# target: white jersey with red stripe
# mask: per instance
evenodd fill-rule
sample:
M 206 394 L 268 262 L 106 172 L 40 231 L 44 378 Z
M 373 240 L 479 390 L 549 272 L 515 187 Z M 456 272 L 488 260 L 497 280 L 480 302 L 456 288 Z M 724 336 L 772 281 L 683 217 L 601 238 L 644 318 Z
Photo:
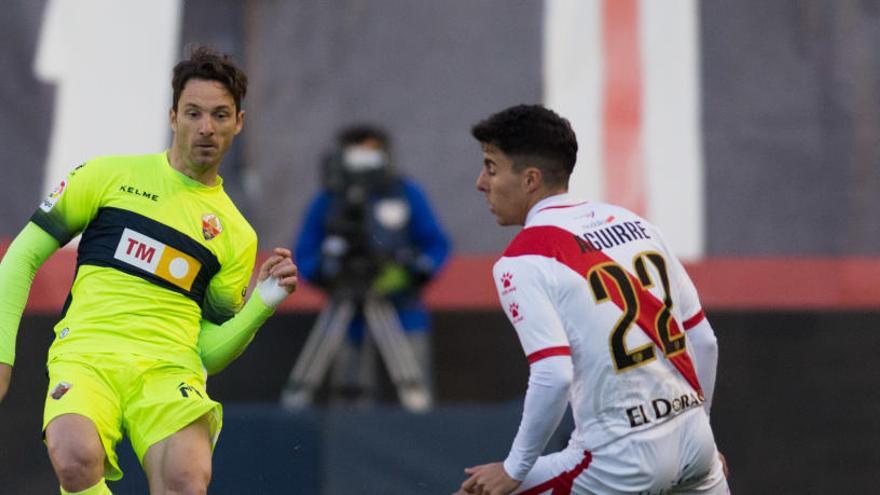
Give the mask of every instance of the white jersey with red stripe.
M 512 241 L 492 270 L 502 306 L 514 326 L 530 364 L 551 356 L 571 356 L 573 375 L 569 397 L 576 427 L 572 437 L 573 445 L 590 451 L 629 434 L 657 426 L 703 404 L 703 395 L 695 367 L 695 357 L 683 332 L 704 319 L 697 293 L 686 272 L 653 225 L 624 208 L 608 204 L 580 201 L 565 193 L 544 199 L 530 210 L 523 229 Z

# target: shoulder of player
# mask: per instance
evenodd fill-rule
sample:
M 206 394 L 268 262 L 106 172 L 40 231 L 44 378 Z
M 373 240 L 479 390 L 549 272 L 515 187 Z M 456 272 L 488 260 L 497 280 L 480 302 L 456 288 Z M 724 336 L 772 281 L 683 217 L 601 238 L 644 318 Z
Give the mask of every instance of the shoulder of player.
M 231 240 L 234 240 L 235 250 L 243 252 L 253 251 L 257 249 L 258 239 L 257 233 L 250 223 L 238 209 L 229 198 L 216 213 L 222 220 L 224 235 L 228 235 Z
M 514 238 L 507 247 L 494 265 L 493 270 L 496 274 L 496 279 L 503 272 L 514 268 L 521 270 L 535 268 L 539 270 L 545 270 L 550 267 L 546 263 L 554 264 L 565 257 L 566 243 L 576 247 L 572 233 L 560 227 L 552 225 L 538 225 L 522 229 Z
M 591 205 L 596 218 L 607 220 L 609 223 L 617 219 L 622 219 L 634 221 L 638 221 L 644 225 L 651 225 L 648 221 L 636 213 L 622 206 L 609 203 L 598 202 Z
M 256 242 L 257 235 L 251 224 L 238 208 L 228 195 L 224 192 L 222 201 L 217 206 L 221 215 L 223 215 L 225 222 L 230 224 L 229 227 L 235 230 L 238 237 L 243 241 L 252 238 Z
M 145 155 L 111 155 L 95 157 L 74 168 L 71 172 L 71 177 L 81 173 L 105 178 L 112 175 L 118 175 L 141 171 L 145 168 L 155 165 L 157 161 L 158 154 L 149 154 Z
M 506 257 L 529 255 L 536 255 L 550 257 L 556 257 L 560 248 L 573 238 L 574 234 L 570 231 L 560 226 L 552 224 L 535 224 L 522 229 L 512 240 L 502 254 Z

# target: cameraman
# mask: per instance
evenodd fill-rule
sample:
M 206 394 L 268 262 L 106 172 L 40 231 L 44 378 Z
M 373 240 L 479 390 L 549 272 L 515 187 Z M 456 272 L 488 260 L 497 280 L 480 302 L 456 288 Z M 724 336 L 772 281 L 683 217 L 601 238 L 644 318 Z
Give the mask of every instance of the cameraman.
M 376 400 L 378 380 L 377 350 L 366 327 L 363 312 L 363 303 L 367 295 L 383 297 L 393 304 L 430 391 L 431 378 L 429 324 L 428 313 L 420 298 L 420 290 L 441 268 L 449 253 L 449 243 L 419 186 L 396 170 L 391 161 L 389 136 L 381 129 L 371 125 L 355 125 L 343 129 L 337 136 L 336 149 L 326 156 L 322 164 L 323 188 L 310 203 L 294 250 L 300 276 L 327 291 L 330 297 L 353 300 L 358 308 L 349 328 L 348 338 L 334 361 L 331 382 L 331 400 L 352 400 L 363 404 Z

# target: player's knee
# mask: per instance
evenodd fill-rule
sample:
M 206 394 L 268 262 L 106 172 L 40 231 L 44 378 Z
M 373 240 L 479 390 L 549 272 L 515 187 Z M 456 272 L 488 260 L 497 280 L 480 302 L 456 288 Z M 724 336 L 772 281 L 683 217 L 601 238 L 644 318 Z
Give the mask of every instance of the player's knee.
M 184 495 L 205 495 L 211 478 L 211 468 L 210 463 L 197 465 L 193 464 L 186 466 L 180 466 L 166 473 L 164 479 L 166 492 Z
M 73 446 L 69 444 L 49 442 L 48 448 L 53 467 L 61 485 L 69 490 L 79 491 L 97 483 L 103 475 L 104 454 L 103 450 L 92 446 Z

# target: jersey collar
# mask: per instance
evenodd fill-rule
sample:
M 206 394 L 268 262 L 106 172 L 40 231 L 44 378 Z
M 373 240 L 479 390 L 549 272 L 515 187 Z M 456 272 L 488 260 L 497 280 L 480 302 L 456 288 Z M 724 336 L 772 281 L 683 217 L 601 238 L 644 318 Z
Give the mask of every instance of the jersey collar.
M 188 187 L 207 191 L 222 190 L 223 180 L 219 174 L 217 177 L 216 183 L 212 186 L 208 186 L 185 175 L 172 167 L 168 159 L 168 150 L 160 154 L 164 163 L 166 172 L 180 182 Z
M 525 227 L 528 227 L 532 222 L 534 216 L 543 211 L 554 209 L 565 208 L 582 205 L 588 202 L 569 193 L 561 193 L 563 194 L 554 195 L 543 198 L 530 209 L 526 217 Z

